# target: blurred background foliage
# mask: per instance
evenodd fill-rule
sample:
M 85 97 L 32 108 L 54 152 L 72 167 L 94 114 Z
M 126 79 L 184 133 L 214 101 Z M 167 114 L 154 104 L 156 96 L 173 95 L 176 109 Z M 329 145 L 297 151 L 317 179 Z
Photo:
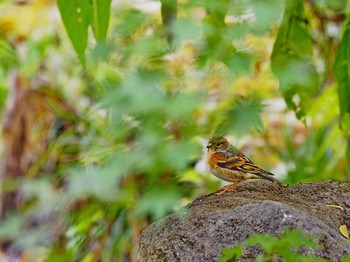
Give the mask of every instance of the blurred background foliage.
M 2 207 L 0 233 L 2 256 L 20 257 L 24 261 L 85 261 L 136 261 L 138 236 L 150 223 L 181 207 L 197 197 L 217 190 L 222 183 L 206 171 L 204 146 L 212 135 L 225 135 L 258 164 L 276 174 L 277 178 L 289 184 L 327 179 L 350 182 L 350 53 L 349 0 L 295 0 L 291 1 L 269 0 L 163 1 L 57 0 L 2 0 L 0 7 L 0 99 L 2 122 Z

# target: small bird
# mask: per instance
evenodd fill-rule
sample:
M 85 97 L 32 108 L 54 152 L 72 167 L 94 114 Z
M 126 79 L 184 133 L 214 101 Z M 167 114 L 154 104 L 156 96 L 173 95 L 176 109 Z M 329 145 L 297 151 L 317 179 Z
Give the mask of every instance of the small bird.
M 272 173 L 266 171 L 255 164 L 249 159 L 238 149 L 233 146 L 223 137 L 213 137 L 209 142 L 207 146 L 208 150 L 207 163 L 209 169 L 212 174 L 221 179 L 233 183 L 221 189 L 216 195 L 221 195 L 227 192 L 235 190 L 237 184 L 242 181 L 249 179 L 264 179 L 268 180 L 272 182 L 276 182 L 283 185 L 281 182 L 274 178 Z

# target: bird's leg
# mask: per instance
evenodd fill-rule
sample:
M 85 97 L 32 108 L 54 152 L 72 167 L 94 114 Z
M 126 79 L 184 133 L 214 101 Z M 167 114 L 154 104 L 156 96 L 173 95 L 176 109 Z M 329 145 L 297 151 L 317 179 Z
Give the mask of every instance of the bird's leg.
M 238 183 L 232 183 L 228 185 L 223 187 L 224 188 L 222 188 L 216 193 L 214 194 L 218 195 L 222 195 L 226 193 L 227 192 L 233 191 L 235 190 Z

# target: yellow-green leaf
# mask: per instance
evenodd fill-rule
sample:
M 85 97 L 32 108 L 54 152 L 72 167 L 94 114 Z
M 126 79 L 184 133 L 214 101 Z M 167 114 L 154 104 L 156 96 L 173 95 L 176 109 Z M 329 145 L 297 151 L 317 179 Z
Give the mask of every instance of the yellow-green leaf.
M 339 209 L 344 210 L 343 207 L 336 205 L 326 205 L 326 206 L 334 208 L 338 208 Z
M 346 238 L 349 239 L 349 232 L 347 227 L 344 223 L 344 225 L 341 225 L 339 228 L 340 233 Z

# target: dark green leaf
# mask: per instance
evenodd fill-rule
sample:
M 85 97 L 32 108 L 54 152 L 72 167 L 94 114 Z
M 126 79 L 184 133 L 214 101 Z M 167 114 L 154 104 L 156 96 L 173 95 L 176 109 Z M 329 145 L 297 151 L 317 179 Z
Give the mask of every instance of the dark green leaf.
M 171 25 L 173 24 L 176 19 L 177 13 L 177 0 L 161 0 L 161 12 L 162 20 L 166 33 L 167 39 L 169 44 L 172 44 L 173 38 L 173 33 L 171 29 Z
M 349 50 L 350 42 L 350 19 L 345 24 L 345 29 L 342 41 L 339 47 L 334 66 L 334 71 L 336 79 L 338 83 L 338 88 L 340 107 L 340 113 L 341 117 L 340 122 L 344 130 L 349 130 L 350 126 L 350 102 L 349 104 L 350 98 L 350 48 Z
M 278 78 L 280 83 L 280 89 L 282 92 L 289 108 L 295 110 L 298 118 L 303 118 L 311 106 L 313 93 L 317 90 L 318 82 L 318 75 L 312 62 L 313 52 L 312 40 L 309 31 L 309 25 L 304 13 L 303 1 L 297 0 L 295 1 L 287 1 L 283 20 L 275 43 L 272 55 L 272 67 L 273 71 Z
M 350 18 L 345 24 L 345 29 L 342 41 L 339 47 L 334 66 L 334 71 L 336 79 L 338 83 L 338 90 L 340 109 L 340 125 L 343 130 L 347 133 L 348 137 L 348 142 L 346 155 L 347 159 L 346 166 L 347 171 L 350 172 L 350 117 L 350 56 L 350 52 L 349 48 L 350 44 Z

